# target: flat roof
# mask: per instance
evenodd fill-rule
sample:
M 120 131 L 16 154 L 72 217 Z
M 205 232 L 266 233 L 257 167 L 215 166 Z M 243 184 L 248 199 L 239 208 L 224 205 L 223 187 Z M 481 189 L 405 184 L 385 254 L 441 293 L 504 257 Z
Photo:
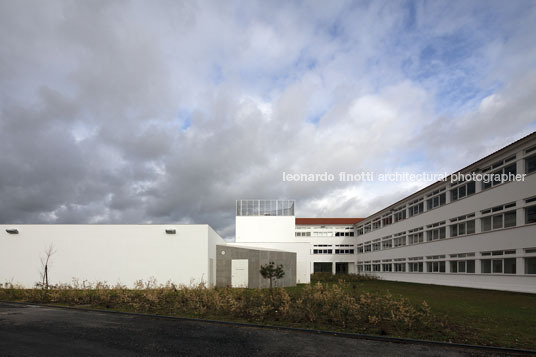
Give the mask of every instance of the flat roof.
M 295 225 L 336 225 L 345 224 L 352 225 L 357 223 L 363 220 L 365 218 L 295 218 Z

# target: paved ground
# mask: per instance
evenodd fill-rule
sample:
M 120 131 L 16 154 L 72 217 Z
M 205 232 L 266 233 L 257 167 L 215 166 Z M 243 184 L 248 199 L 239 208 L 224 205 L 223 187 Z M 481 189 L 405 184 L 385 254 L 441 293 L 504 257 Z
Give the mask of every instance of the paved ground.
M 475 355 L 474 351 L 445 347 L 405 344 L 349 338 L 292 331 L 227 325 L 214 323 L 100 312 L 95 312 L 12 304 L 0 303 L 0 356 L 137 356 L 144 355 L 261 356 L 324 356 L 347 355 L 382 356 L 458 356 Z

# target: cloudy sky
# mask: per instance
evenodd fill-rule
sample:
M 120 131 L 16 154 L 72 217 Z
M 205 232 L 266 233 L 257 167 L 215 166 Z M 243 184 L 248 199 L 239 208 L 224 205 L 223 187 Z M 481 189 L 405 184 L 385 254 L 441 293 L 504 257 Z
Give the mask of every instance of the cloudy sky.
M 226 1 L 0 1 L 0 223 L 208 223 L 226 238 L 233 238 L 235 200 L 245 198 L 296 199 L 298 216 L 363 217 L 424 186 L 425 182 L 369 183 L 321 182 L 283 182 L 282 173 L 395 172 L 453 172 L 536 129 L 536 1 Z

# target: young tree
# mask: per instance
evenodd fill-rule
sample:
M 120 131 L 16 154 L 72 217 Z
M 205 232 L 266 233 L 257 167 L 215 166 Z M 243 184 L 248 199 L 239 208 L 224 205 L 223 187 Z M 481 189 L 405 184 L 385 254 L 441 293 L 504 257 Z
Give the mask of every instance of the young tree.
M 48 269 L 51 257 L 56 253 L 53 243 L 51 243 L 45 250 L 44 254 L 43 255 L 40 259 L 41 259 L 41 267 L 42 265 L 41 278 L 42 282 L 41 283 L 43 288 L 47 289 L 49 288 L 49 284 Z
M 269 279 L 270 283 L 270 289 L 272 289 L 274 279 L 280 279 L 284 277 L 285 273 L 283 269 L 283 265 L 281 264 L 276 267 L 274 262 L 269 262 L 269 263 L 261 266 L 260 273 L 265 279 Z

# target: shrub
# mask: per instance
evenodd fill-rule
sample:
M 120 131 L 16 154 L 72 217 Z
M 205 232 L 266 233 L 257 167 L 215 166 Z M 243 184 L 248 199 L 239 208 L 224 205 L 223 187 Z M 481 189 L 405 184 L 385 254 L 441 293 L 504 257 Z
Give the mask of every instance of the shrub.
M 75 282 L 72 286 L 59 286 L 46 290 L 40 289 L 0 288 L 0 300 L 21 301 L 35 303 L 51 303 L 69 305 L 87 305 L 98 308 L 108 308 L 146 313 L 153 313 L 192 317 L 205 317 L 268 323 L 278 323 L 370 333 L 404 334 L 408 331 L 428 329 L 438 321 L 432 314 L 426 303 L 414 307 L 408 300 L 388 294 L 384 295 L 366 293 L 358 295 L 337 283 L 324 284 L 319 282 L 296 289 L 287 290 L 282 288 L 259 289 L 208 288 L 203 284 L 177 287 L 173 284 L 159 285 L 153 280 L 137 282 L 136 288 L 130 290 L 121 285 L 111 286 L 105 282 L 93 284 Z M 352 282 L 360 277 L 348 275 Z

